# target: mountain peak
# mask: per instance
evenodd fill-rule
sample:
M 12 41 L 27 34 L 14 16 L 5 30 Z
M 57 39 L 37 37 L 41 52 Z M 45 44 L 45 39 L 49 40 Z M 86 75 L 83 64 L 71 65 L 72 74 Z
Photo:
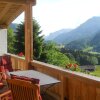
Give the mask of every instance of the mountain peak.
M 59 30 L 55 32 L 50 33 L 46 38 L 45 36 L 45 40 L 53 40 L 54 39 L 61 34 L 65 34 L 64 33 L 66 34 L 73 29 L 62 29 L 60 30 Z

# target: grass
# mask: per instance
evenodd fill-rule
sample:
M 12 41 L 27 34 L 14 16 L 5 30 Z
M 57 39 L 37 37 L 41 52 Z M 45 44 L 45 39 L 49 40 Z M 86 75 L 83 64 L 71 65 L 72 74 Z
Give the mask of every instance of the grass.
M 85 48 L 83 51 L 83 52 L 87 52 L 93 54 L 100 54 L 99 52 L 96 52 L 92 51 L 93 47 L 87 47 L 89 48 Z
M 77 72 L 81 72 L 87 74 L 91 74 L 89 75 L 100 77 L 100 65 L 97 65 L 95 71 L 91 72 L 83 71 L 79 68 L 76 69 Z
M 89 52 L 89 53 L 94 54 L 100 54 L 99 52 L 91 52 L 93 51 Z
M 100 65 L 98 65 L 97 67 L 96 65 L 96 70 L 92 72 L 89 73 L 94 76 L 100 77 Z
M 89 75 L 100 77 L 100 65 L 96 65 L 96 67 L 95 71 L 92 72 L 81 70 L 79 67 L 75 70 L 72 69 L 74 68 L 70 69 L 70 70 L 78 72 L 81 72 L 87 74 L 91 74 Z
M 93 48 L 94 47 L 90 47 L 86 48 L 82 51 L 84 52 L 88 52 L 92 50 Z

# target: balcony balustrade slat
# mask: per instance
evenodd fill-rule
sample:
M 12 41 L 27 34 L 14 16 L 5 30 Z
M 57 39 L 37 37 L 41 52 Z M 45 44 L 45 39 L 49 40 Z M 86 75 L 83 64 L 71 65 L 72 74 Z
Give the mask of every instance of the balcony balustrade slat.
M 88 86 L 89 90 L 89 95 L 88 93 L 89 97 L 89 100 L 96 100 L 96 96 L 95 98 L 96 92 L 96 88 L 93 86 L 94 87 Z
M 96 100 L 100 100 L 100 88 L 96 88 Z

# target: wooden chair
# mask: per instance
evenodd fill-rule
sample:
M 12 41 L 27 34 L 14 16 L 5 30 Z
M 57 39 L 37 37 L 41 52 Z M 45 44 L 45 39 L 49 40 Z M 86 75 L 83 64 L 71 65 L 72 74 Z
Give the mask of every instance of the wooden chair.
M 14 79 L 7 79 L 8 87 L 10 88 L 12 92 L 13 100 L 41 100 L 40 95 L 39 85 L 37 84 L 33 84 L 30 82 L 24 80 Z
M 6 73 L 6 71 L 3 65 L 2 60 L 2 56 L 0 56 L 0 100 L 14 100 L 10 97 L 12 97 L 11 92 L 12 91 L 8 89 L 6 82 L 7 77 L 8 77 Z

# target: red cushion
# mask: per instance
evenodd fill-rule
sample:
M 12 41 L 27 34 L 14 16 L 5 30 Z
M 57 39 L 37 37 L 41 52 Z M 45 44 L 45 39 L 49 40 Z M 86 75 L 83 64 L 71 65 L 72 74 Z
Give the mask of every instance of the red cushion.
M 5 72 L 5 70 L 4 66 L 0 66 L 0 72 Z
M 30 78 L 22 76 L 21 77 L 22 79 L 28 81 L 30 81 L 35 84 L 39 84 L 40 80 L 35 78 Z
M 8 78 L 7 72 L 8 72 L 7 68 L 6 70 L 4 66 L 0 66 L 0 72 L 2 72 L 2 79 L 4 79 L 4 80 Z
M 6 64 L 8 65 L 4 65 L 5 69 L 11 72 L 13 71 L 12 66 L 11 64 Z
M 8 71 L 13 71 L 12 66 L 12 64 L 10 56 L 6 55 L 4 56 L 2 56 L 2 64 L 5 68 L 6 69 L 10 70 Z
M 11 57 L 8 55 L 4 55 L 6 56 L 2 56 L 2 63 L 3 65 L 10 64 L 11 64 Z
M 0 83 L 0 87 L 4 85 L 1 81 Z
M 2 83 L 0 80 L 0 89 L 4 87 L 3 81 Z
M 7 64 L 7 60 L 3 58 L 2 59 L 2 64 L 5 65 Z
M 34 84 L 39 84 L 40 80 L 35 78 L 31 78 L 23 76 L 19 76 L 11 74 L 11 78 L 14 79 L 19 79 L 32 82 Z
M 21 77 L 16 75 L 10 74 L 12 80 L 13 79 L 21 79 Z
M 0 66 L 0 72 L 2 72 L 2 79 L 7 79 L 5 72 L 5 70 L 4 66 Z

